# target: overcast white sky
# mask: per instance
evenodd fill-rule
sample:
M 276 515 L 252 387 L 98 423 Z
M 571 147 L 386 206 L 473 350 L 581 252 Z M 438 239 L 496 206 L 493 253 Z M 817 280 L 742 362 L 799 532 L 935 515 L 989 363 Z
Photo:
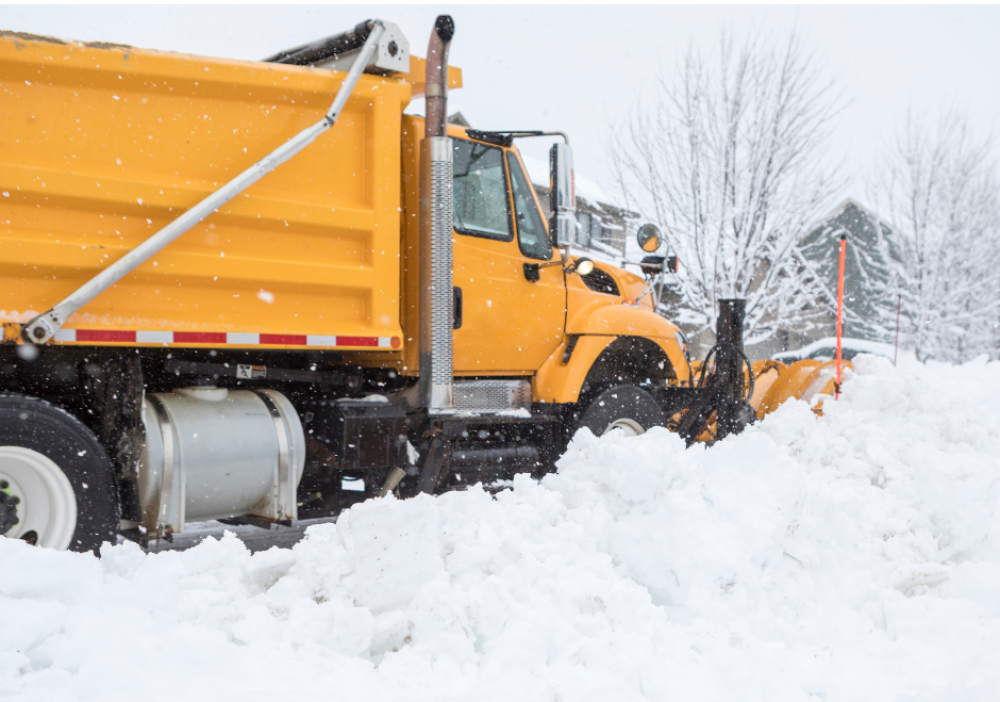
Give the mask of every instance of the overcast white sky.
M 1000 7 L 884 6 L 493 6 L 418 5 L 192 6 L 34 6 L 0 5 L 0 28 L 72 39 L 113 41 L 149 48 L 255 60 L 284 49 L 351 28 L 364 18 L 379 17 L 397 23 L 409 40 L 412 53 L 423 56 L 435 15 L 449 12 L 458 26 L 451 52 L 451 64 L 462 67 L 466 87 L 451 94 L 452 107 L 461 109 L 477 127 L 488 129 L 549 129 L 566 131 L 572 139 L 578 172 L 610 187 L 604 174 L 606 134 L 627 113 L 643 91 L 651 89 L 660 70 L 671 75 L 688 45 L 709 46 L 725 25 L 741 32 L 757 26 L 781 37 L 795 26 L 831 76 L 838 79 L 852 102 L 841 117 L 830 154 L 845 157 L 851 172 L 858 175 L 873 162 L 876 149 L 910 105 L 933 111 L 953 103 L 970 114 L 978 128 L 992 129 L 1000 109 Z M 530 155 L 545 159 L 546 145 L 525 141 L 520 148 Z M 860 178 L 856 177 L 847 195 L 862 196 Z

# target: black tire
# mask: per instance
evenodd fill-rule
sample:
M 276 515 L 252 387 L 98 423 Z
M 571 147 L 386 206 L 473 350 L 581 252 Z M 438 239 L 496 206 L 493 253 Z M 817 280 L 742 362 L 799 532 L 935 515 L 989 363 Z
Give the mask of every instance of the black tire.
M 52 462 L 67 478 L 75 495 L 77 516 L 68 549 L 77 552 L 97 551 L 104 541 L 116 542 L 119 528 L 120 507 L 118 499 L 116 475 L 107 454 L 92 431 L 74 416 L 42 400 L 13 394 L 0 394 L 0 448 L 19 447 L 41 454 Z
M 597 436 L 601 436 L 617 422 L 627 422 L 642 430 L 635 433 L 643 433 L 654 426 L 665 426 L 666 420 L 663 411 L 648 393 L 632 385 L 620 385 L 601 392 L 591 401 L 584 413 L 580 416 L 572 430 L 573 435 L 581 428 L 586 427 Z

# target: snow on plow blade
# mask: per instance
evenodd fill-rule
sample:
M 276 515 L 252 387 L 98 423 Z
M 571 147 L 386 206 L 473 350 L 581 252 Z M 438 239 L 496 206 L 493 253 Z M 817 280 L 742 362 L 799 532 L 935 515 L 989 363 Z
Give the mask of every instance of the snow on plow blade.
M 759 419 L 774 411 L 783 403 L 791 399 L 799 399 L 811 403 L 819 395 L 833 396 L 835 390 L 836 368 L 836 360 L 824 362 L 811 359 L 805 359 L 789 365 L 773 360 L 758 361 L 752 365 L 755 378 L 754 390 L 750 403 Z M 817 414 L 822 414 L 822 400 L 813 407 Z M 842 361 L 844 368 L 853 370 L 853 365 L 848 361 Z
M 791 364 L 769 359 L 751 364 L 754 375 L 753 392 L 749 399 L 749 405 L 758 421 L 777 409 L 782 404 L 792 399 L 802 400 L 810 404 L 817 415 L 822 416 L 823 400 L 813 403 L 818 396 L 835 396 L 836 360 L 824 362 L 808 358 Z M 694 435 L 692 440 L 699 443 L 713 442 L 721 438 L 717 430 L 717 416 L 714 411 L 705 423 Z M 684 412 L 673 415 L 670 426 L 676 430 L 683 418 Z M 853 371 L 853 365 L 848 361 L 842 361 L 844 369 Z M 749 379 L 744 371 L 744 382 L 749 386 Z

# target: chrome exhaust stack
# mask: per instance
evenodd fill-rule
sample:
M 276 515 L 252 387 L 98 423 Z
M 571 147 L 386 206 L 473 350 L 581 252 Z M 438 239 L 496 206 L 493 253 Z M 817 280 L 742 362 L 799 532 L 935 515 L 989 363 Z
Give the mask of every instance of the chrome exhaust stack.
M 449 15 L 441 15 L 436 20 L 427 52 L 425 88 L 426 110 L 425 137 L 421 142 L 419 266 L 420 296 L 419 319 L 419 403 L 432 414 L 453 412 L 453 245 L 453 142 L 446 134 L 448 48 L 454 33 L 454 22 Z

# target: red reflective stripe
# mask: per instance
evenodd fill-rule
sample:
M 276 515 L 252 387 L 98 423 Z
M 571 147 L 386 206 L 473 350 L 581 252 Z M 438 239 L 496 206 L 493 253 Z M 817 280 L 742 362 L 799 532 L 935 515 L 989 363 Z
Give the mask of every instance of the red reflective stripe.
M 75 339 L 76 343 L 89 342 L 137 343 L 137 331 L 75 329 Z M 228 345 L 227 333 L 215 332 L 173 332 L 173 344 L 194 343 Z M 266 345 L 306 346 L 308 342 L 306 335 L 279 334 L 259 334 L 259 344 Z M 336 336 L 336 346 L 365 347 L 379 347 L 379 337 Z M 402 345 L 398 337 L 392 337 L 390 343 L 394 349 Z
M 174 343 L 204 343 L 225 344 L 227 341 L 226 333 L 198 332 L 174 332 Z
M 378 337 L 357 337 L 341 336 L 337 335 L 337 346 L 367 346 L 378 347 Z
M 259 344 L 287 345 L 306 345 L 307 341 L 306 335 L 293 335 L 271 334 L 260 334 L 259 340 Z
M 136 331 L 90 330 L 76 329 L 76 342 L 85 342 L 89 341 L 96 342 L 130 342 L 135 343 L 136 339 Z

